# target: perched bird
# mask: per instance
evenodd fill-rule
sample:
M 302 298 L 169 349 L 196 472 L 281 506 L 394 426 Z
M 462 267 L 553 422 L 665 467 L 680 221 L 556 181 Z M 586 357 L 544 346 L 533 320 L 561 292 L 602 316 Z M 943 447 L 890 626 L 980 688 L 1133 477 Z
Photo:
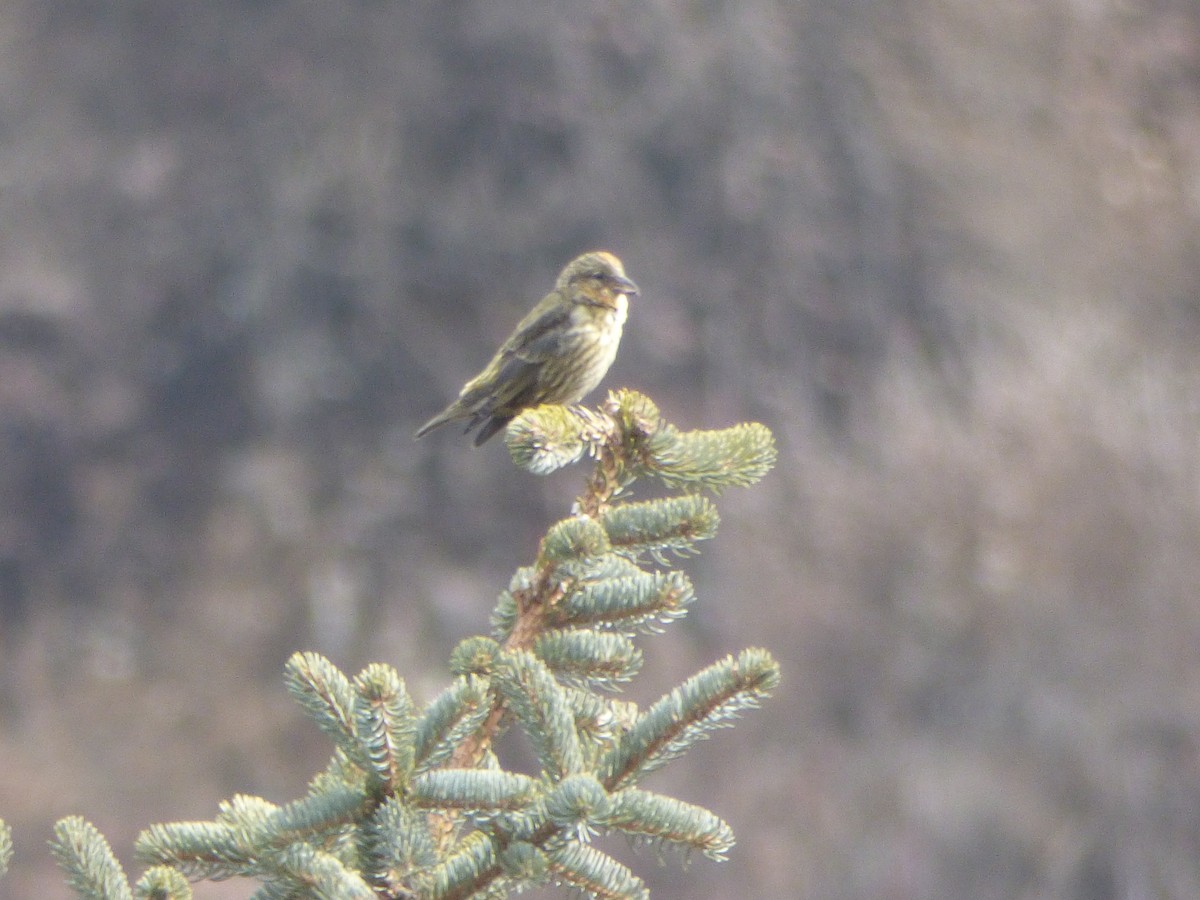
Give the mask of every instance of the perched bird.
M 568 404 L 578 402 L 600 383 L 615 358 L 627 313 L 629 297 L 639 293 L 637 286 L 625 274 L 621 261 L 609 252 L 598 251 L 583 254 L 570 262 L 559 275 L 553 289 L 525 316 L 481 373 L 465 384 L 456 400 L 417 430 L 416 438 L 445 423 L 467 421 L 466 432 L 481 425 L 473 443 L 481 445 L 526 408 L 542 404 Z

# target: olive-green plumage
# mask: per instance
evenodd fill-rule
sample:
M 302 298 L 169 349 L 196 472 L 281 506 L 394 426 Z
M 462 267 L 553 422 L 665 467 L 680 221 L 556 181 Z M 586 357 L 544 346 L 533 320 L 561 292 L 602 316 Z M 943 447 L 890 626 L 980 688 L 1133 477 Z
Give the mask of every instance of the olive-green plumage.
M 599 251 L 584 254 L 571 261 L 560 273 L 553 289 L 528 313 L 497 352 L 484 370 L 463 387 L 457 400 L 418 429 L 416 437 L 449 422 L 467 421 L 466 431 L 481 425 L 473 443 L 478 447 L 525 409 L 539 404 L 575 404 L 599 384 L 615 358 L 627 313 L 628 297 L 638 293 L 638 287 L 626 276 L 620 260 L 610 253 Z

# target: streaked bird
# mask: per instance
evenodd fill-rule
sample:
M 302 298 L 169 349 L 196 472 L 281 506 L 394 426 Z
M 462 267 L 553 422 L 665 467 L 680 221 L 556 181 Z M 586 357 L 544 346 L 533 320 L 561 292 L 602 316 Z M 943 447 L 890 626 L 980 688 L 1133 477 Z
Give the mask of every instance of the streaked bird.
M 611 253 L 596 250 L 573 259 L 560 273 L 553 289 L 521 321 L 481 373 L 466 383 L 456 400 L 416 431 L 417 438 L 444 424 L 466 421 L 466 432 L 480 426 L 473 443 L 481 445 L 525 409 L 542 404 L 569 404 L 578 402 L 601 382 L 615 358 L 627 315 L 629 297 L 639 294 L 638 286 L 625 275 L 621 261 Z

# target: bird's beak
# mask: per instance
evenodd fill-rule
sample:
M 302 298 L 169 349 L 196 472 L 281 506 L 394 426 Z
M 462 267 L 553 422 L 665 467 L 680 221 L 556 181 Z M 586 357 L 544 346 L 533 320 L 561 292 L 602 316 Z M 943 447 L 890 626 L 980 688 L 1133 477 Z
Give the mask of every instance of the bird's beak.
M 638 286 L 630 279 L 622 275 L 613 275 L 613 282 L 620 288 L 623 293 L 633 296 L 640 294 Z

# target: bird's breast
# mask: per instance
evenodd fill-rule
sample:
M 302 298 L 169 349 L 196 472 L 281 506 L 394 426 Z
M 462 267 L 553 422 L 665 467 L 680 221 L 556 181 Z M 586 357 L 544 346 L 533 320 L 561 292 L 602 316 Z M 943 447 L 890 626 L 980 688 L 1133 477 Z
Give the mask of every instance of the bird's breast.
M 612 303 L 578 304 L 571 310 L 571 324 L 575 327 L 599 328 L 606 333 L 614 333 L 618 340 L 628 313 L 628 298 L 624 293 L 613 297 Z
M 613 362 L 622 336 L 623 326 L 627 318 L 628 302 L 625 294 L 616 296 L 613 307 L 594 310 L 597 314 L 593 320 L 593 328 L 595 332 L 594 365 L 599 371 L 598 380 Z
M 623 293 L 616 296 L 615 301 L 614 319 L 616 327 L 620 329 L 626 321 L 628 312 L 628 296 Z

